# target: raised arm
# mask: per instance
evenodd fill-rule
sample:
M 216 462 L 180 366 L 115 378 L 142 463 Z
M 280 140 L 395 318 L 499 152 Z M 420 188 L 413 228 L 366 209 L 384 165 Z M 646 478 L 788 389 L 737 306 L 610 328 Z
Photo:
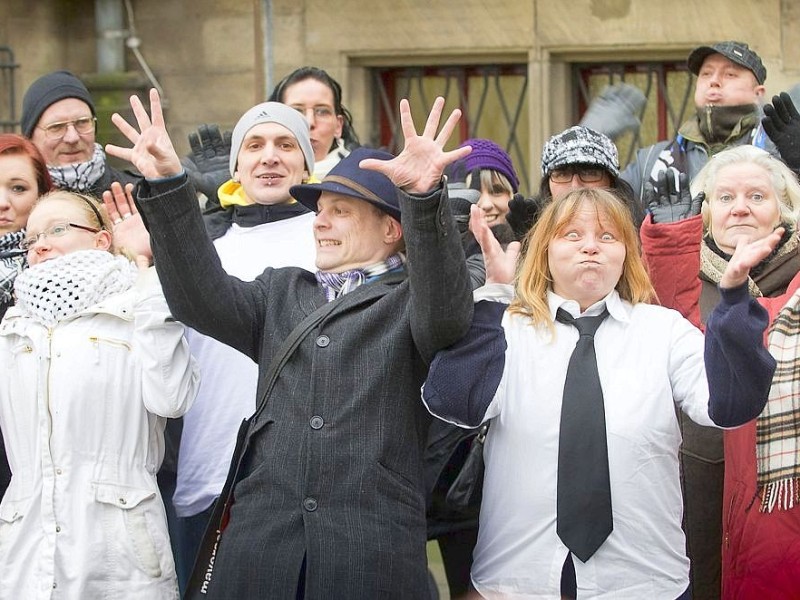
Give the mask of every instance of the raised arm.
M 447 165 L 468 155 L 472 148 L 468 146 L 445 152 L 444 147 L 452 134 L 461 116 L 461 111 L 457 109 L 452 111 L 438 135 L 437 132 L 445 102 L 444 98 L 437 97 L 429 114 L 422 135 L 416 132 L 408 101 L 403 98 L 400 103 L 400 118 L 404 139 L 404 148 L 398 156 L 391 160 L 366 159 L 360 162 L 360 168 L 375 170 L 385 175 L 400 189 L 409 194 L 426 195 L 441 185 L 443 172 Z
M 716 424 L 727 427 L 742 425 L 760 414 L 767 400 L 776 364 L 763 342 L 763 333 L 770 321 L 765 309 L 749 296 L 746 284 L 750 269 L 770 254 L 779 241 L 783 232 L 783 228 L 779 228 L 768 237 L 752 242 L 742 242 L 738 244 L 720 283 L 721 300 L 710 316 L 706 326 L 705 353 L 706 370 L 709 387 L 709 415 Z
M 151 113 L 150 117 L 138 96 L 131 96 L 130 104 L 138 126 L 138 131 L 116 112 L 112 116 L 112 121 L 122 134 L 134 145 L 131 149 L 110 144 L 106 145 L 106 153 L 132 163 L 143 176 L 150 181 L 175 177 L 184 171 L 166 128 L 159 94 L 155 89 L 151 89 L 149 94 Z
M 165 127 L 159 95 L 156 90 L 150 90 L 150 117 L 138 97 L 131 97 L 131 105 L 138 127 L 132 126 L 116 113 L 111 120 L 133 145 L 130 149 L 108 145 L 108 153 L 131 162 L 146 177 L 137 190 L 137 200 L 141 215 L 150 233 L 150 240 L 157 270 L 171 311 L 178 320 L 239 350 L 257 361 L 264 321 L 265 298 L 269 279 L 266 275 L 253 283 L 245 283 L 226 274 L 206 233 L 193 187 L 188 181 Z
M 467 332 L 472 316 L 471 288 L 464 255 L 455 221 L 452 216 L 442 175 L 446 165 L 465 156 L 472 150 L 468 147 L 446 152 L 444 148 L 460 117 L 460 111 L 454 109 L 439 132 L 439 126 L 445 99 L 437 98 L 428 116 L 423 132 L 417 135 L 408 102 L 403 99 L 400 104 L 400 119 L 405 139 L 404 148 L 396 158 L 386 161 L 369 159 L 361 162 L 361 168 L 377 170 L 387 176 L 400 189 L 401 220 L 408 258 L 408 268 L 411 293 L 410 320 L 412 335 L 418 350 L 426 361 L 431 361 L 436 351 L 457 341 Z

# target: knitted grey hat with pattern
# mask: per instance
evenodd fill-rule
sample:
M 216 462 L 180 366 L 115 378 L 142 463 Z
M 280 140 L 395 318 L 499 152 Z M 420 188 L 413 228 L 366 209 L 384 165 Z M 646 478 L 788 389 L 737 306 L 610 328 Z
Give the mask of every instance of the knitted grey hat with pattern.
M 603 134 L 583 126 L 574 126 L 552 137 L 544 144 L 542 154 L 542 175 L 547 178 L 551 172 L 564 166 L 579 165 L 596 165 L 605 169 L 615 177 L 619 177 L 619 167 L 618 152 L 616 146 L 608 137 Z
M 285 104 L 277 102 L 264 102 L 249 109 L 239 120 L 234 128 L 231 140 L 230 168 L 231 178 L 235 175 L 237 165 L 238 155 L 248 131 L 258 124 L 267 123 L 276 123 L 288 129 L 297 140 L 304 156 L 306 168 L 310 175 L 314 170 L 314 154 L 310 139 L 310 135 L 308 122 L 301 113 Z

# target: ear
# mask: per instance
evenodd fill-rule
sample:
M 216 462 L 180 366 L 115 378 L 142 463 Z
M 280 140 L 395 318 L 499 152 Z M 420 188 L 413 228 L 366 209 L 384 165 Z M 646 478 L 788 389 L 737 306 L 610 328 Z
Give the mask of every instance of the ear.
M 335 138 L 340 138 L 342 135 L 344 123 L 344 117 L 341 115 L 336 115 L 337 125 L 337 127 L 335 131 Z
M 99 250 L 103 250 L 110 251 L 112 247 L 112 233 L 106 230 L 102 230 L 96 234 L 95 241 L 95 248 Z
M 383 238 L 385 244 L 390 245 L 396 244 L 398 242 L 403 238 L 401 223 L 389 215 L 384 215 L 384 234 Z
M 764 85 L 757 85 L 754 89 L 755 96 L 759 99 L 763 99 L 766 93 L 766 89 Z
M 236 170 L 233 175 L 232 178 L 232 180 L 236 183 L 240 183 L 238 170 Z

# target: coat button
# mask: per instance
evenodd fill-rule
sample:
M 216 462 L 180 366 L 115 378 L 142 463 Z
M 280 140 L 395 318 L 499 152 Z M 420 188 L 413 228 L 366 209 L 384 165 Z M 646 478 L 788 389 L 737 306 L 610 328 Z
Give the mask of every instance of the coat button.
M 317 346 L 322 348 L 327 347 L 330 343 L 330 338 L 326 335 L 320 335 L 316 340 L 316 342 Z
M 57 525 L 55 529 L 56 532 L 59 533 L 61 532 L 61 527 Z
M 303 500 L 303 505 L 306 510 L 310 512 L 316 511 L 318 505 L 316 499 L 308 497 Z
M 324 421 L 322 417 L 318 416 L 313 416 L 310 420 L 310 425 L 312 429 L 317 430 L 321 429 L 324 425 Z

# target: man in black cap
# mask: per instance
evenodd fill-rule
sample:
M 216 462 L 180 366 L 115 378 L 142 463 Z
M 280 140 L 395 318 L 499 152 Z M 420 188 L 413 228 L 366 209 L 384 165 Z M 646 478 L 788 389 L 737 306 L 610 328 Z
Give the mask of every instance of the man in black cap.
M 91 194 L 100 198 L 115 180 L 123 185 L 137 182 L 139 178 L 131 174 L 118 171 L 109 165 L 101 145 L 96 142 L 96 111 L 92 97 L 83 82 L 70 72 L 61 70 L 47 74 L 34 81 L 24 95 L 21 122 L 22 134 L 32 140 L 44 157 L 54 184 L 61 189 Z
M 700 46 L 691 52 L 687 61 L 688 69 L 697 76 L 694 98 L 696 114 L 680 126 L 676 137 L 639 150 L 635 158 L 622 173 L 621 177 L 630 183 L 637 197 L 647 209 L 649 201 L 647 184 L 657 185 L 665 172 L 670 171 L 675 179 L 678 174 L 684 174 L 687 182 L 691 181 L 711 156 L 730 147 L 750 143 L 778 156 L 778 151 L 760 126 L 761 106 L 765 92 L 764 82 L 768 73 L 759 56 L 745 42 L 727 41 L 707 46 Z

